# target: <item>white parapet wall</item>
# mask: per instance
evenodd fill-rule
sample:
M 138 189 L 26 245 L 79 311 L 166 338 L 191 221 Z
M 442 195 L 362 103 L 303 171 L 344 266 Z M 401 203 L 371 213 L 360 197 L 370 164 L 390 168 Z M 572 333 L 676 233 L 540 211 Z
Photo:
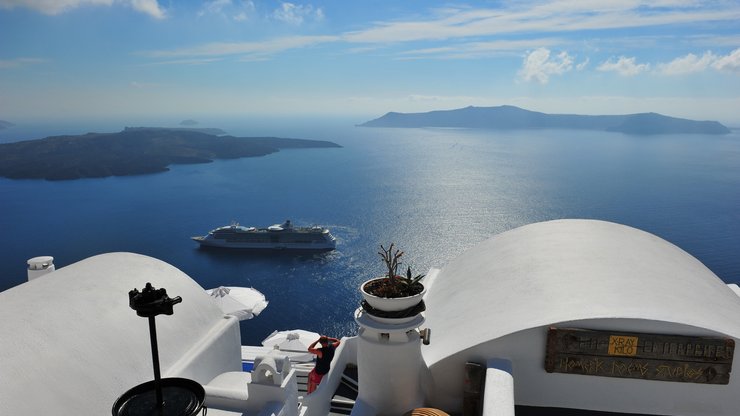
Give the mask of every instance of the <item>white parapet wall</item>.
M 340 345 L 337 349 L 334 358 L 331 363 L 330 372 L 324 376 L 317 389 L 312 393 L 305 396 L 302 401 L 303 406 L 306 410 L 305 416 L 326 416 L 330 411 L 332 395 L 337 388 L 341 381 L 345 367 L 350 364 L 357 365 L 357 337 L 346 337 L 341 339 Z
M 227 372 L 218 376 L 204 387 L 206 393 L 205 404 L 208 408 L 208 413 L 215 415 L 240 415 L 245 414 L 256 415 L 297 416 L 299 411 L 297 396 L 297 386 L 295 370 L 291 369 L 274 370 L 278 373 L 286 372 L 278 378 L 274 378 L 260 382 L 253 378 L 253 374 L 244 372 Z
M 512 374 L 512 365 L 511 361 L 504 359 L 494 359 L 487 360 L 487 366 L 483 399 L 483 416 L 515 416 L 514 388 L 514 380 Z

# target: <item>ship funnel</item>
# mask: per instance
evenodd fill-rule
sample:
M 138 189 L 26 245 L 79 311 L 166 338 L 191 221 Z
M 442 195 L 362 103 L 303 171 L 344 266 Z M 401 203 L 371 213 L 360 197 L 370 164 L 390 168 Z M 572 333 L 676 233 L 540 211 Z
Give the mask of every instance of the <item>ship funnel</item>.
M 53 272 L 55 269 L 52 256 L 41 256 L 32 258 L 27 261 L 28 267 L 27 272 L 28 278 L 28 282 L 35 279 L 46 274 Z

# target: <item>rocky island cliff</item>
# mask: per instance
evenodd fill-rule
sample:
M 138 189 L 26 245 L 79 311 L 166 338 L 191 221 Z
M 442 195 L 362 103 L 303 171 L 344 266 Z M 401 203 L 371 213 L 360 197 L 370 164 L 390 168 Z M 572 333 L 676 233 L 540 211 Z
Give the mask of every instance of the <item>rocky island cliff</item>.
M 42 139 L 0 144 L 0 176 L 13 179 L 36 179 L 61 180 L 155 173 L 166 171 L 171 164 L 209 163 L 216 159 L 230 159 L 262 156 L 277 152 L 281 149 L 298 148 L 319 148 L 342 147 L 335 143 L 324 141 L 269 137 L 248 137 L 218 136 L 201 131 L 178 128 L 127 128 L 117 133 L 91 133 L 73 136 L 53 136 Z
M 469 107 L 465 108 L 421 113 L 402 113 L 390 112 L 379 118 L 358 125 L 364 127 L 403 127 L 407 128 L 434 127 L 480 128 L 505 130 L 524 129 L 571 129 L 609 131 L 635 135 L 670 134 L 729 134 L 730 130 L 717 121 L 698 121 L 671 117 L 655 113 L 641 113 L 625 115 L 596 115 L 550 114 L 526 110 L 515 106 L 481 107 Z

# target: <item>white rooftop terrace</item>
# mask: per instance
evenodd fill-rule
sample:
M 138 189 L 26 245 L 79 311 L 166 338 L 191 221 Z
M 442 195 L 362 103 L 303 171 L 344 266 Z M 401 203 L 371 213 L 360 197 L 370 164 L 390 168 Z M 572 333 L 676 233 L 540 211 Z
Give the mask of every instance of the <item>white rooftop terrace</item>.
M 141 290 L 148 281 L 156 288 L 165 288 L 170 297 L 181 296 L 182 303 L 174 305 L 174 314 L 156 316 L 156 323 L 162 376 L 184 377 L 206 384 L 219 374 L 230 371 L 241 371 L 240 333 L 237 319 L 225 315 L 199 285 L 178 269 L 157 259 L 130 253 L 112 253 L 92 257 L 0 293 L 1 336 L 0 341 L 0 413 L 10 415 L 35 415 L 54 414 L 97 415 L 110 414 L 114 401 L 131 387 L 153 379 L 152 359 L 147 319 L 138 316 L 129 306 L 128 292 L 135 288 Z

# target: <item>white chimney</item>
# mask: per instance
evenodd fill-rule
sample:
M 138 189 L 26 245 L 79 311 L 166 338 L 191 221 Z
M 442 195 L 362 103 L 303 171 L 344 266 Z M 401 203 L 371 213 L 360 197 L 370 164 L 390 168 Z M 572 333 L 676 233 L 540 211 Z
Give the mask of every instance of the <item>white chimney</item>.
M 422 385 L 422 376 L 427 370 L 421 354 L 421 346 L 422 342 L 418 328 L 424 323 L 424 318 L 420 313 L 409 321 L 396 323 L 383 323 L 360 308 L 355 312 L 355 320 L 360 325 L 357 356 L 359 392 L 357 402 L 370 409 L 363 409 L 370 415 L 401 415 L 424 404 L 424 397 Z
M 32 258 L 27 261 L 28 267 L 27 271 L 28 275 L 28 282 L 35 279 L 46 274 L 53 272 L 55 269 L 52 256 L 41 256 Z

